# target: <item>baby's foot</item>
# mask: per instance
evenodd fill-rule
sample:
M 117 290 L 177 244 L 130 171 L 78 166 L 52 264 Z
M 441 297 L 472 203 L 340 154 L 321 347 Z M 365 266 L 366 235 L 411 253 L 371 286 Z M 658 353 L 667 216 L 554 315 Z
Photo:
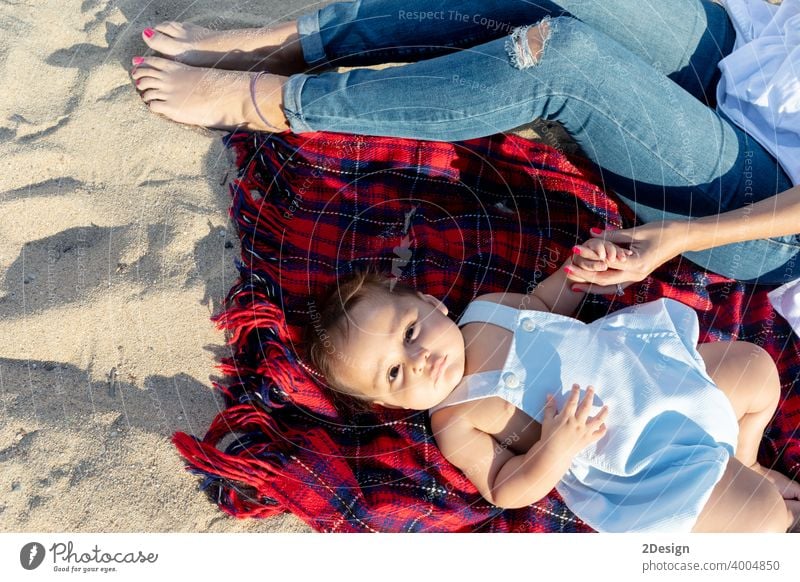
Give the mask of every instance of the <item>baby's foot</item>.
M 250 96 L 250 82 L 255 73 L 222 70 L 194 67 L 157 57 L 135 57 L 132 74 L 142 98 L 151 110 L 180 123 L 227 130 L 239 128 L 258 131 L 269 131 L 290 129 L 282 110 L 282 88 L 287 78 L 266 73 L 258 81 L 256 89 L 259 110 L 273 127 L 267 126 L 256 113 Z
M 791 525 L 787 531 L 791 533 L 800 533 L 800 501 L 789 499 L 786 500 L 787 509 L 791 516 Z
M 189 65 L 230 70 L 266 70 L 287 75 L 306 70 L 295 22 L 280 23 L 272 27 L 218 31 L 187 23 L 171 22 L 161 23 L 154 28 L 146 28 L 142 34 L 143 40 L 149 47 L 167 57 Z
M 800 483 L 791 479 L 779 472 L 771 469 L 766 468 L 761 465 L 756 463 L 752 468 L 763 476 L 777 487 L 784 499 L 789 500 L 800 500 Z

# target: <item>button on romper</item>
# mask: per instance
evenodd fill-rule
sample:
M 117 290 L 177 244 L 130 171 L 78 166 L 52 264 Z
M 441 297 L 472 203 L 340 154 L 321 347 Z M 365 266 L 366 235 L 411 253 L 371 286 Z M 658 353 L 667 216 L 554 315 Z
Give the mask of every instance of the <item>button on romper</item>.
M 514 333 L 504 368 L 465 376 L 446 399 L 428 412 L 447 406 L 497 395 L 542 423 L 546 393 L 553 393 L 560 411 L 574 383 L 580 384 L 583 395 L 590 384 L 595 388 L 592 416 L 605 404 L 609 406 L 606 435 L 580 452 L 556 487 L 569 508 L 597 532 L 646 531 L 689 532 L 735 451 L 739 425 L 730 401 L 712 381 L 696 348 L 700 330 L 694 310 L 674 300 L 663 299 L 621 310 L 589 324 L 554 313 L 514 308 L 481 300 L 470 303 L 458 326 L 477 321 L 495 324 Z

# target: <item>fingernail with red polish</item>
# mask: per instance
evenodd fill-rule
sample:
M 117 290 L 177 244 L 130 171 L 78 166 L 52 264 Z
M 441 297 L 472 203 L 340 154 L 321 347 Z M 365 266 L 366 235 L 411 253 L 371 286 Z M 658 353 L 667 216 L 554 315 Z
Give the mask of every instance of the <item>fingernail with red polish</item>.
M 573 287 L 572 286 L 571 291 L 575 293 L 582 292 L 580 291 L 582 290 L 577 287 Z
M 568 274 L 572 274 L 573 272 L 573 270 L 568 267 L 564 267 L 564 271 Z
M 572 248 L 572 252 L 577 255 L 580 255 L 581 253 L 580 249 L 577 245 Z
M 590 231 L 593 234 L 597 235 L 602 234 L 602 230 L 598 228 L 591 228 Z
M 143 33 L 145 37 L 150 38 L 153 36 L 154 36 L 154 30 L 150 28 L 145 28 L 147 29 L 144 29 Z
M 137 79 L 135 82 L 136 85 L 138 86 L 140 82 L 141 79 Z
M 144 58 L 142 57 L 134 57 L 132 60 L 133 65 L 141 65 L 144 60 Z

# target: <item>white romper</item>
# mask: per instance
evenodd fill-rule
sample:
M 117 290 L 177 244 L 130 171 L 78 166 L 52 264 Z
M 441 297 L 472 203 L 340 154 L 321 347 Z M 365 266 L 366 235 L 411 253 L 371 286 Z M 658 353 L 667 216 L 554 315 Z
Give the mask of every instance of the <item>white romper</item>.
M 709 376 L 696 347 L 699 334 L 698 318 L 692 309 L 674 300 L 664 299 L 620 310 L 590 324 L 549 312 L 522 310 L 486 301 L 472 301 L 459 321 L 459 327 L 472 322 L 488 322 L 512 331 L 513 339 L 503 368 L 465 376 L 448 397 L 429 411 L 476 399 L 499 395 L 541 423 L 546 393 L 554 393 L 560 411 L 574 383 L 580 384 L 583 394 L 589 384 L 595 388 L 593 415 L 606 403 L 609 407 L 606 436 L 579 452 L 556 488 L 570 509 L 591 527 L 600 532 L 689 532 L 735 451 L 739 427 L 731 403 Z

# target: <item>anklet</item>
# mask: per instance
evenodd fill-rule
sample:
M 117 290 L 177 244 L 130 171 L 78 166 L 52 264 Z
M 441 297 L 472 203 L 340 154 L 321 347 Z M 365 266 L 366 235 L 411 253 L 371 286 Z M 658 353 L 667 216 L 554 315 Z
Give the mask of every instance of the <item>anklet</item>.
M 255 88 L 257 82 L 261 75 L 266 74 L 266 71 L 261 71 L 251 78 L 250 87 L 251 102 L 252 101 L 255 111 L 263 123 L 274 132 L 282 132 L 283 130 L 271 124 L 264 116 L 259 109 L 256 99 Z

